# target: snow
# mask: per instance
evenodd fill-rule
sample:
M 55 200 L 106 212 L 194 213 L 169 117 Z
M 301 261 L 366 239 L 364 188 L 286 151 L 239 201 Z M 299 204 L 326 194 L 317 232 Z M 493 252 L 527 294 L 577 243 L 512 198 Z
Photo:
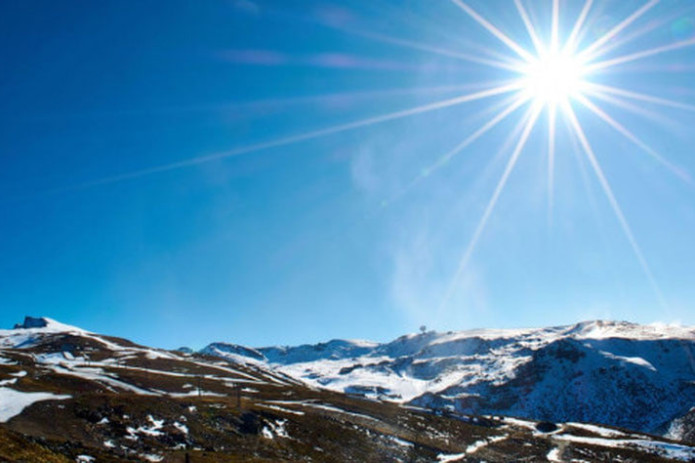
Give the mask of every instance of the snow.
M 155 454 L 140 454 L 141 457 L 146 460 L 154 463 L 161 462 L 164 458 L 164 456 Z
M 448 463 L 453 462 L 460 461 L 464 460 L 467 456 L 467 453 L 462 453 L 458 454 L 448 454 L 450 455 L 443 454 L 439 454 L 437 457 L 437 461 L 440 463 Z
M 640 357 L 629 357 L 616 355 L 609 352 L 600 351 L 601 354 L 607 357 L 612 359 L 629 363 L 642 367 L 646 368 L 654 372 L 658 371 L 651 363 Z
M 34 357 L 35 361 L 42 364 L 50 365 L 69 364 L 86 363 L 86 359 L 83 357 L 75 357 L 71 355 L 68 357 L 64 355 L 64 352 L 55 352 L 51 353 L 36 354 Z
M 695 406 L 689 410 L 687 414 L 678 418 L 670 423 L 669 428 L 665 435 L 668 438 L 674 440 L 682 440 L 684 436 L 687 431 L 687 426 L 685 425 L 685 421 L 687 416 L 693 414 L 695 411 Z
M 7 387 L 0 387 L 0 422 L 6 422 L 13 417 L 21 413 L 27 407 L 39 401 L 54 400 L 64 400 L 72 397 L 68 395 L 59 395 L 43 392 L 35 392 L 31 393 L 18 391 Z
M 170 393 L 163 391 L 149 390 L 119 379 L 118 370 L 140 371 L 144 369 L 133 366 L 122 366 L 121 362 L 129 358 L 166 359 L 179 359 L 177 355 L 167 351 L 136 346 L 123 346 L 97 335 L 76 327 L 60 323 L 50 319 L 41 319 L 47 326 L 28 328 L 20 328 L 9 330 L 0 330 L 0 348 L 4 347 L 21 349 L 33 346 L 45 340 L 51 340 L 53 335 L 66 333 L 98 342 L 113 353 L 111 357 L 100 361 L 94 361 L 82 356 L 76 356 L 66 351 L 32 354 L 33 360 L 45 370 L 51 370 L 56 374 L 76 377 L 83 380 L 97 383 L 111 391 L 129 391 L 140 395 L 182 397 L 199 395 L 198 390 L 191 390 L 187 393 Z M 198 365 L 218 370 L 222 374 L 234 375 L 234 381 L 246 381 L 250 383 L 263 383 L 258 378 L 227 366 L 211 364 L 210 362 L 198 361 Z M 196 375 L 150 369 L 150 373 L 181 377 L 193 377 Z M 206 379 L 222 382 L 227 387 L 233 387 L 235 383 L 227 383 L 230 378 L 220 376 L 206 375 Z M 17 378 L 0 380 L 0 387 L 5 387 L 17 383 Z M 225 394 L 201 391 L 200 395 L 211 396 L 221 396 Z
M 481 441 L 477 441 L 470 445 L 466 448 L 466 454 L 470 454 L 474 453 L 488 444 L 487 440 L 479 440 Z
M 400 446 L 409 448 L 414 447 L 414 443 L 399 438 L 391 435 L 390 440 Z
M 339 413 L 345 415 L 351 416 L 355 418 L 364 419 L 372 421 L 379 421 L 379 420 L 371 416 L 363 414 L 352 412 L 347 411 L 337 407 L 331 405 L 311 403 L 308 403 L 304 405 L 316 409 Z
M 0 346 L 3 347 L 15 348 L 28 347 L 36 343 L 41 337 L 49 334 L 62 333 L 71 333 L 85 336 L 88 332 L 77 327 L 61 323 L 49 318 L 44 317 L 43 319 L 46 323 L 46 327 L 28 328 L 23 328 L 7 330 L 0 330 Z
M 604 427 L 595 425 L 580 423 L 565 423 L 572 427 L 582 429 L 598 435 L 604 437 L 624 437 L 627 435 L 620 431 L 619 431 Z
M 649 325 L 641 325 L 625 322 L 616 322 L 594 321 L 578 325 L 585 325 L 579 337 L 595 339 L 618 338 L 626 338 L 644 340 L 673 339 L 693 339 L 695 336 L 695 329 L 675 324 L 654 323 Z
M 466 454 L 472 454 L 485 447 L 493 443 L 499 442 L 504 440 L 508 438 L 508 435 L 503 435 L 484 439 L 473 443 L 466 448 Z
M 208 368 L 213 368 L 223 372 L 231 374 L 238 377 L 246 378 L 250 382 L 259 382 L 257 378 L 248 374 L 237 369 L 231 368 L 227 366 L 218 364 L 213 364 L 199 361 L 195 361 L 191 363 Z M 234 381 L 240 381 L 235 376 Z
M 564 460 L 562 460 L 561 455 L 561 450 L 558 448 L 553 448 L 547 455 L 546 457 L 549 462 L 554 463 L 563 463 Z
M 199 396 L 204 397 L 226 397 L 226 394 L 223 394 L 204 390 L 200 390 L 196 389 L 188 392 L 180 393 L 163 393 L 170 397 L 176 398 L 197 397 Z
M 150 374 L 189 378 L 196 377 L 192 374 L 142 368 L 133 366 L 124 367 L 114 364 L 114 359 L 106 359 L 100 362 L 96 361 L 86 362 L 85 358 L 81 357 L 65 358 L 62 352 L 38 354 L 34 358 L 45 368 L 50 369 L 59 374 L 77 377 L 84 380 L 97 382 L 112 391 L 121 390 L 135 393 L 139 395 L 156 396 L 166 396 L 180 398 L 198 396 L 224 397 L 224 394 L 194 389 L 180 393 L 144 389 L 119 379 L 117 373 L 112 371 L 106 371 L 105 367 L 111 370 L 146 371 Z M 224 382 L 229 379 L 212 375 L 206 375 L 206 379 Z M 205 366 L 215 368 L 224 371 L 235 371 L 199 362 L 195 362 Z M 155 352 L 148 349 L 136 348 L 137 352 Z M 123 348 L 121 354 L 125 350 L 133 351 L 131 348 Z M 229 387 L 232 385 L 224 383 Z
M 140 434 L 149 436 L 153 437 L 157 437 L 163 435 L 164 433 L 162 430 L 164 424 L 164 420 L 158 420 L 152 417 L 152 415 L 148 415 L 147 419 L 151 426 L 142 425 L 137 428 L 130 426 L 126 428 L 128 434 L 127 438 L 131 440 L 138 440 Z
M 482 413 L 533 418 L 539 409 L 547 415 L 556 412 L 564 418 L 555 421 L 591 421 L 622 426 L 614 421 L 625 410 L 626 396 L 614 386 L 624 379 L 644 387 L 636 391 L 664 391 L 665 396 L 677 399 L 656 401 L 659 397 L 645 397 L 646 401 L 662 404 L 644 417 L 643 430 L 651 431 L 650 423 L 662 424 L 686 413 L 695 398 L 678 393 L 679 385 L 695 383 L 695 376 L 688 353 L 695 340 L 695 330 L 689 327 L 594 321 L 568 326 L 535 329 L 481 330 L 441 333 L 431 332 L 408 335 L 384 344 L 358 340 L 335 340 L 315 345 L 251 349 L 218 343 L 210 352 L 229 361 L 245 364 L 254 375 L 221 361 L 186 360 L 220 372 L 204 377 L 230 388 L 246 384 L 290 384 L 298 378 L 312 388 L 321 388 L 428 408 L 432 407 L 470 413 L 455 407 L 484 398 L 492 388 L 504 387 L 541 358 L 547 359 L 524 393 L 523 402 L 507 401 L 513 405 L 504 410 L 482 409 Z M 112 357 L 102 361 L 92 361 L 64 352 L 33 354 L 40 369 L 95 382 L 113 391 L 123 390 L 149 396 L 192 397 L 200 394 L 189 379 L 184 393 L 148 390 L 121 380 L 119 374 L 124 367 L 116 363 L 128 358 L 179 359 L 180 355 L 166 351 L 134 346 L 123 346 L 82 329 L 46 319 L 46 327 L 8 330 L 0 330 L 0 348 L 27 348 L 56 333 L 70 333 L 94 340 L 113 351 Z M 598 435 L 586 439 L 605 439 L 602 445 L 637 445 L 661 454 L 692 455 L 682 448 L 667 448 L 606 427 L 571 422 L 552 435 L 561 440 L 586 438 L 571 435 L 572 428 Z M 0 381 L 0 421 L 7 420 L 35 401 L 69 398 L 45 393 L 25 393 L 9 388 L 27 373 L 21 370 Z M 305 407 L 371 420 L 375 418 L 329 405 L 296 401 L 270 401 L 258 406 L 301 416 Z M 130 428 L 132 440 L 141 435 L 159 435 L 164 422 L 149 416 L 149 425 Z M 561 376 L 567 371 L 576 375 L 569 378 L 582 383 L 581 396 L 573 397 Z M 504 424 L 527 428 L 537 434 L 535 421 L 506 418 Z M 193 374 L 149 369 L 151 374 L 193 379 Z M 282 437 L 284 427 L 275 422 L 265 425 L 272 438 Z M 471 453 L 491 443 L 487 439 L 470 445 Z M 619 372 L 621 380 L 599 374 L 602 370 Z M 571 404 L 582 401 L 579 415 L 572 415 Z M 186 425 L 176 422 L 172 425 L 182 432 L 189 432 Z M 603 413 L 598 419 L 582 414 L 587 411 Z M 201 390 L 201 395 L 222 396 L 228 395 Z M 674 435 L 680 431 L 675 420 L 670 432 Z M 9 364 L 8 360 L 0 356 L 0 363 Z M 144 370 L 131 365 L 128 370 Z M 246 386 L 245 392 L 258 391 Z
M 141 426 L 134 432 L 152 436 L 160 436 L 164 434 L 161 430 L 163 426 L 164 420 L 157 420 L 152 417 L 152 415 L 148 415 L 148 420 L 152 426 Z
M 139 437 L 137 434 L 138 430 L 132 427 L 128 426 L 125 431 L 129 434 L 124 438 L 135 441 L 139 439 Z
M 524 330 L 502 330 L 488 331 L 479 330 L 466 332 L 446 334 L 429 333 L 405 336 L 387 344 L 380 344 L 363 341 L 333 341 L 315 346 L 300 346 L 296 348 L 264 348 L 256 350 L 269 357 L 272 367 L 289 376 L 301 379 L 308 384 L 341 392 L 353 393 L 372 398 L 385 398 L 399 402 L 408 402 L 428 392 L 438 393 L 454 386 L 471 385 L 487 380 L 496 384 L 514 377 L 515 370 L 530 360 L 529 356 L 509 355 L 503 350 L 481 354 L 474 351 L 478 339 L 494 339 L 501 336 L 505 338 L 522 334 Z M 402 359 L 404 355 L 414 355 L 411 365 L 406 371 L 396 371 L 388 366 Z M 361 353 L 360 357 L 354 358 L 353 353 Z
M 148 421 L 152 424 L 153 428 L 158 430 L 162 428 L 163 426 L 164 420 L 157 420 L 150 415 L 148 415 Z
M 279 412 L 292 414 L 301 416 L 306 414 L 304 413 L 306 412 L 296 410 L 292 410 L 275 405 L 260 403 L 256 404 L 263 408 L 274 410 Z
M 276 420 L 274 424 L 273 423 L 269 423 L 269 425 L 273 428 L 273 432 L 278 436 L 284 438 L 289 438 L 289 434 L 287 432 L 286 427 L 287 421 L 288 420 L 285 419 L 281 420 Z
M 174 422 L 173 425 L 177 430 L 183 434 L 187 434 L 186 435 L 190 432 L 189 431 L 188 427 L 184 424 L 178 422 Z
M 64 375 L 73 376 L 87 380 L 102 383 L 106 386 L 132 392 L 141 395 L 162 395 L 141 388 L 117 379 L 112 375 L 105 372 L 102 368 L 96 367 L 85 367 L 62 363 L 58 365 L 49 365 L 55 372 Z
M 92 463 L 96 461 L 97 460 L 93 457 L 88 455 L 78 455 L 76 458 L 76 462 L 79 463 Z
M 536 423 L 531 421 L 525 420 L 509 417 L 504 417 L 502 421 L 506 424 L 512 425 L 524 428 L 535 431 L 536 427 Z
M 274 439 L 275 436 L 282 438 L 288 439 L 290 437 L 285 428 L 288 420 L 277 420 L 273 422 L 268 422 L 267 425 L 262 428 L 261 432 L 263 437 L 269 439 Z
M 642 451 L 658 455 L 668 459 L 684 461 L 691 461 L 695 460 L 695 448 L 684 445 L 674 444 L 643 439 L 610 439 L 603 437 L 596 437 L 576 436 L 569 434 L 561 434 L 553 436 L 554 440 L 570 443 L 578 443 L 610 448 L 635 448 Z
M 262 430 L 262 436 L 265 438 L 269 439 L 273 439 L 274 437 L 272 433 L 268 428 L 269 427 L 263 427 Z
M 695 328 L 670 325 L 639 325 L 625 322 L 589 321 L 573 325 L 531 329 L 475 330 L 442 333 L 430 332 L 407 335 L 387 343 L 335 340 L 320 344 L 291 347 L 269 347 L 252 349 L 253 358 L 244 357 L 242 347 L 229 345 L 229 351 L 217 354 L 232 361 L 268 367 L 313 387 L 427 408 L 452 409 L 462 413 L 476 412 L 555 421 L 589 421 L 654 433 L 676 416 L 683 416 L 695 401 L 695 390 L 682 395 L 679 385 L 695 383 L 695 373 L 688 353 L 695 348 Z M 473 410 L 464 404 L 482 401 L 500 387 L 510 396 L 504 408 L 486 408 Z M 524 392 L 513 382 L 518 375 L 530 373 L 533 381 Z M 638 404 L 660 403 L 653 414 L 640 413 Z M 641 391 L 648 391 L 650 396 L 644 397 Z M 219 343 L 211 346 L 224 350 Z
M 142 353 L 144 353 L 145 357 L 150 360 L 161 359 L 176 360 L 180 358 L 179 356 L 171 352 L 163 350 L 158 349 L 146 348 L 139 348 L 138 350 Z

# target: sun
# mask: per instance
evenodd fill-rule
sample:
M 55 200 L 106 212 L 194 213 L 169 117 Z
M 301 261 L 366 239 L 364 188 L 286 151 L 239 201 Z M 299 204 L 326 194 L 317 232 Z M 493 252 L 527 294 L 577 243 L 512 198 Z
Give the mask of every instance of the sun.
M 660 0 L 649 0 L 631 14 L 588 45 L 582 43 L 586 36 L 586 25 L 594 0 L 585 1 L 571 29 L 563 30 L 560 19 L 560 0 L 552 0 L 550 15 L 551 20 L 548 28 L 537 27 L 525 7 L 526 0 L 514 0 L 514 4 L 533 44 L 529 47 L 517 42 L 470 6 L 467 0 L 449 0 L 512 52 L 516 56 L 499 59 L 480 59 L 476 56 L 463 56 L 466 60 L 512 72 L 516 75 L 511 84 L 467 96 L 467 102 L 472 98 L 486 98 L 493 93 L 512 93 L 511 102 L 489 121 L 442 158 L 447 160 L 464 149 L 519 108 L 527 107 L 517 126 L 517 139 L 504 170 L 464 251 L 439 307 L 444 306 L 466 270 L 470 259 L 503 190 L 534 129 L 541 124 L 541 112 L 547 111 L 547 183 L 548 209 L 552 212 L 554 191 L 554 169 L 556 152 L 557 122 L 564 121 L 568 133 L 576 143 L 576 151 L 584 154 L 662 308 L 668 305 L 616 197 L 594 149 L 575 110 L 578 106 L 587 109 L 587 114 L 605 123 L 661 165 L 682 178 L 681 169 L 671 163 L 603 109 L 598 100 L 629 109 L 635 106 L 629 100 L 694 111 L 695 106 L 596 82 L 607 69 L 618 70 L 621 65 L 682 48 L 695 46 L 695 38 L 637 51 L 613 58 L 604 58 L 607 53 L 645 32 L 624 36 L 623 31 L 658 4 Z M 545 31 L 550 32 L 543 41 Z
M 668 160 L 612 115 L 604 104 L 641 115 L 651 115 L 650 111 L 640 107 L 643 103 L 695 113 L 695 105 L 688 103 L 605 83 L 605 72 L 626 73 L 625 64 L 695 46 L 695 37 L 646 48 L 634 48 L 627 54 L 613 54 L 620 48 L 657 27 L 662 21 L 653 21 L 654 25 L 626 34 L 628 29 L 659 4 L 661 0 L 642 0 L 640 6 L 597 38 L 591 36 L 591 15 L 597 0 L 550 0 L 546 2 L 527 0 L 512 0 L 531 42 L 518 42 L 479 13 L 465 0 L 448 0 L 500 43 L 501 51 L 480 46 L 472 53 L 369 32 L 353 32 L 363 38 L 455 59 L 477 66 L 484 66 L 502 72 L 503 80 L 480 81 L 482 88 L 444 99 L 326 127 L 173 162 L 49 191 L 53 193 L 99 186 L 294 144 L 487 99 L 505 97 L 501 103 L 492 105 L 494 114 L 479 127 L 473 129 L 457 144 L 423 168 L 391 200 L 381 202 L 384 208 L 435 171 L 448 165 L 450 161 L 507 119 L 522 113 L 504 145 L 510 152 L 503 171 L 465 249 L 440 305 L 444 305 L 463 274 L 503 191 L 534 130 L 540 128 L 547 134 L 546 150 L 535 150 L 547 156 L 547 190 L 549 218 L 554 206 L 556 140 L 559 133 L 569 136 L 573 146 L 572 154 L 584 157 L 637 258 L 662 307 L 666 307 L 663 296 L 607 177 L 576 109 L 582 109 L 583 117 L 602 122 L 638 149 L 629 151 L 646 155 L 681 179 L 691 182 L 689 174 Z M 545 3 L 550 7 L 550 25 L 535 24 L 525 5 L 532 3 L 536 6 Z M 584 3 L 573 22 L 561 21 L 561 4 Z M 561 132 L 555 129 L 560 122 L 564 122 Z M 567 155 L 569 150 L 564 149 L 561 155 Z M 545 110 L 548 118 L 540 117 Z
M 586 85 L 585 79 L 588 74 L 587 68 L 578 56 L 568 51 L 549 51 L 526 63 L 521 69 L 521 90 L 524 96 L 542 106 L 557 106 L 581 95 Z

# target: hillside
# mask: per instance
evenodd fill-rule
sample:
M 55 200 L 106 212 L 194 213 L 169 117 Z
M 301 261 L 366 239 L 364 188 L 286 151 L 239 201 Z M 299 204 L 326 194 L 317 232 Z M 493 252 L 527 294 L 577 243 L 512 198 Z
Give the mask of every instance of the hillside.
M 30 319 L 15 329 L 0 332 L 0 462 L 112 462 L 129 461 L 174 462 L 295 461 L 415 462 L 594 461 L 689 461 L 695 458 L 695 449 L 672 441 L 618 429 L 571 423 L 550 424 L 495 416 L 477 416 L 433 410 L 365 398 L 313 387 L 262 365 L 259 361 L 242 363 L 201 354 L 167 351 L 138 345 L 129 341 L 93 333 L 46 319 Z
M 429 332 L 404 336 L 385 344 L 362 341 L 332 341 L 322 344 L 293 347 L 273 347 L 254 349 L 252 356 L 245 357 L 247 364 L 263 365 L 321 388 L 389 401 L 466 414 L 496 414 L 556 422 L 576 421 L 603 424 L 693 441 L 691 408 L 695 405 L 695 329 L 682 327 L 646 326 L 623 322 L 592 321 L 569 326 L 522 330 L 479 330 L 443 333 Z M 215 342 L 202 351 L 208 354 L 244 362 L 244 354 L 237 346 Z

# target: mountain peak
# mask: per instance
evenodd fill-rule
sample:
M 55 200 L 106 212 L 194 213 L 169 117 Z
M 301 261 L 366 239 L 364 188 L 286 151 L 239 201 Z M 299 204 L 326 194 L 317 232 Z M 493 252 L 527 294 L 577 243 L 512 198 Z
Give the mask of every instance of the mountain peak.
M 18 323 L 14 325 L 13 330 L 27 330 L 27 329 L 56 332 L 85 332 L 82 329 L 74 326 L 61 323 L 53 319 L 46 317 L 41 317 L 25 316 L 23 323 Z
M 25 316 L 24 322 L 20 324 L 20 323 L 14 325 L 14 329 L 21 329 L 40 328 L 45 328 L 48 324 L 48 320 L 42 317 L 38 318 L 30 316 Z

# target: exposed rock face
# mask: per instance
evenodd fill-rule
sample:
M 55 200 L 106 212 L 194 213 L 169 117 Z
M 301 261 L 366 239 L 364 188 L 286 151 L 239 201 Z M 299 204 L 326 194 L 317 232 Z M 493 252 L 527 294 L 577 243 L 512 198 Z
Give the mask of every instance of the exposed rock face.
M 695 406 L 683 416 L 675 420 L 671 423 L 668 431 L 666 437 L 692 444 L 695 444 Z
M 37 317 L 25 316 L 24 322 L 21 324 L 15 324 L 13 329 L 21 329 L 42 328 L 48 326 L 48 321 L 44 318 Z

